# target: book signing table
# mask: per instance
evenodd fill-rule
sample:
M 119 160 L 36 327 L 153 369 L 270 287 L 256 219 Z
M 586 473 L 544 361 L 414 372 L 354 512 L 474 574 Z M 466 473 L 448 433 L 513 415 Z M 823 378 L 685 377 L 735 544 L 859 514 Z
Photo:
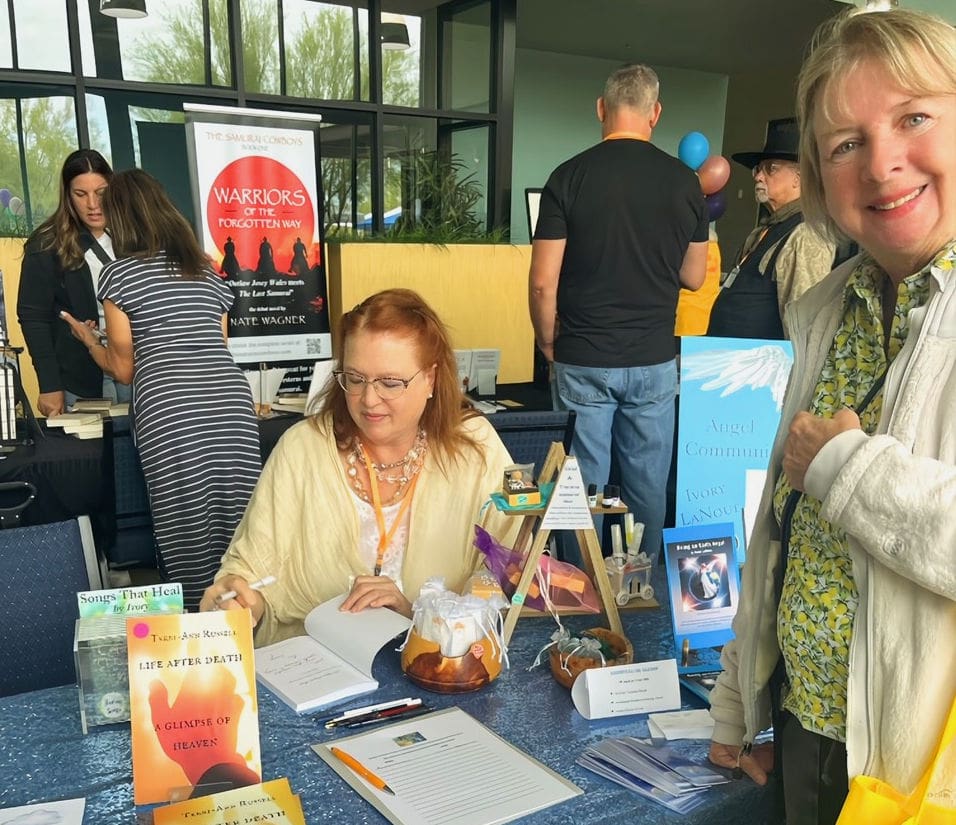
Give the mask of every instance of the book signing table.
M 615 736 L 648 736 L 647 715 L 632 715 L 589 721 L 575 710 L 568 690 L 556 682 L 546 662 L 528 671 L 539 650 L 548 643 L 556 626 L 552 618 L 522 617 L 514 630 L 508 650 L 510 665 L 496 681 L 473 693 L 439 694 L 420 690 L 403 675 L 395 643 L 386 645 L 376 658 L 373 673 L 381 689 L 342 707 L 371 704 L 414 694 L 436 709 L 460 707 L 489 729 L 581 788 L 585 793 L 520 819 L 532 825 L 582 825 L 589 823 L 619 823 L 623 825 L 738 823 L 775 823 L 771 813 L 774 791 L 744 779 L 708 789 L 704 805 L 684 815 L 674 813 L 575 764 L 585 747 Z M 66 686 L 0 698 L 0 809 L 57 799 L 86 797 L 85 824 L 134 823 L 130 724 L 94 728 L 87 736 L 81 732 L 77 686 Z M 385 823 L 386 819 L 355 792 L 312 751 L 312 744 L 327 743 L 348 734 L 328 731 L 317 720 L 322 714 L 297 714 L 259 684 L 259 721 L 263 781 L 287 776 L 294 792 L 299 794 L 307 823 L 333 822 L 354 825 Z M 634 646 L 634 662 L 673 658 L 674 643 L 667 606 L 622 611 L 623 628 Z M 695 760 L 705 760 L 708 743 L 702 740 L 676 740 L 670 743 L 675 751 Z M 563 617 L 564 625 L 574 632 L 604 624 L 604 615 Z M 656 592 L 667 599 L 662 568 L 653 573 Z M 702 707 L 698 699 L 682 692 L 683 708 Z M 434 792 L 454 801 L 454 788 L 436 788 Z

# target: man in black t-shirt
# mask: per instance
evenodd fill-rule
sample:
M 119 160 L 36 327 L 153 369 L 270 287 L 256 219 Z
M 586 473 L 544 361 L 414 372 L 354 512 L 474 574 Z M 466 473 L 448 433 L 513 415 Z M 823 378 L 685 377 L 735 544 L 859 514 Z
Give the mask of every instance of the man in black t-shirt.
M 641 548 L 655 559 L 659 551 L 666 506 L 665 492 L 674 434 L 674 402 L 677 380 L 674 326 L 679 288 L 698 289 L 705 279 L 708 233 L 707 209 L 695 172 L 649 142 L 661 112 L 657 75 L 648 66 L 633 64 L 613 72 L 597 102 L 597 116 L 602 125 L 602 142 L 566 161 L 552 173 L 542 194 L 534 237 L 530 278 L 530 308 L 538 347 L 553 366 L 558 394 L 565 405 L 577 413 L 572 452 L 577 456 L 585 483 L 606 484 L 613 449 L 621 471 L 622 498 L 645 528 Z

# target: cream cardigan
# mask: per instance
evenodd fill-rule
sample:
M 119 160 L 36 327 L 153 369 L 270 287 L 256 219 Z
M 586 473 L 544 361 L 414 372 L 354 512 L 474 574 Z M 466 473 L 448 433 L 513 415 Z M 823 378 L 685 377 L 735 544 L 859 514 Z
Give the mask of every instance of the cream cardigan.
M 278 578 L 263 594 L 267 606 L 254 641 L 259 646 L 304 633 L 303 619 L 314 606 L 348 590 L 350 576 L 371 574 L 358 554 L 359 518 L 332 434 L 324 424 L 319 432 L 308 420 L 291 427 L 280 440 L 266 464 L 244 516 L 223 559 L 217 578 L 233 573 L 252 581 L 271 574 Z M 459 591 L 482 560 L 473 545 L 474 525 L 481 521 L 481 510 L 492 491 L 501 487 L 503 469 L 512 460 L 491 425 L 481 417 L 467 420 L 464 425 L 484 448 L 485 464 L 470 450 L 459 463 L 447 463 L 444 472 L 437 466 L 434 451 L 428 451 L 411 506 L 409 536 L 401 575 L 405 596 L 413 602 L 426 578 L 440 575 L 448 588 Z M 490 512 L 485 527 L 505 540 L 513 539 L 518 520 Z

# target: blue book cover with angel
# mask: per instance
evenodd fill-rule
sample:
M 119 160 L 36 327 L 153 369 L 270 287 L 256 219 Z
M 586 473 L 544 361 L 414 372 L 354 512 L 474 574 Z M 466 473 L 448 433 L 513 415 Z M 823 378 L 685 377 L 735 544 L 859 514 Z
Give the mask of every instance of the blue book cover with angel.
M 730 521 L 734 526 L 737 561 L 742 564 L 746 554 L 746 543 L 761 494 L 793 358 L 790 341 L 707 337 L 685 337 L 681 339 L 680 388 L 677 440 L 677 478 L 675 508 L 676 527 L 684 527 Z

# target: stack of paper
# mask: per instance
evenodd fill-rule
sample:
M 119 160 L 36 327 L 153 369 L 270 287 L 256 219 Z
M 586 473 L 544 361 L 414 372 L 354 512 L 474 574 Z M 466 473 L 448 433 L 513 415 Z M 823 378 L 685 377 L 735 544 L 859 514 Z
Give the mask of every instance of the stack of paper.
M 704 765 L 695 763 L 683 757 L 664 745 L 656 745 L 634 737 L 624 737 L 617 739 L 610 739 L 588 748 L 577 761 L 582 766 L 678 813 L 687 813 L 703 804 L 703 795 L 707 788 L 728 782 L 726 777 Z
M 46 421 L 48 427 L 61 427 L 65 433 L 72 434 L 81 439 L 102 438 L 103 434 L 102 416 L 94 412 L 70 412 L 48 417 Z

